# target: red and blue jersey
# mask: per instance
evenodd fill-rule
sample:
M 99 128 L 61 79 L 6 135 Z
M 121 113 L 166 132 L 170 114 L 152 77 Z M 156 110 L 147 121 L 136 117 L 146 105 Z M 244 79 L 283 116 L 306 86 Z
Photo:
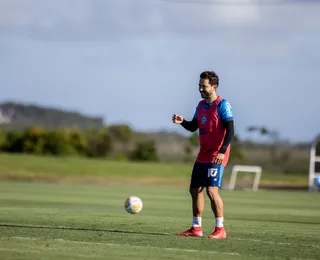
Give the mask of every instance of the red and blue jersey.
M 210 163 L 214 162 L 215 158 L 219 151 L 222 145 L 225 136 L 226 130 L 224 126 L 224 121 L 233 120 L 233 115 L 232 108 L 229 102 L 221 97 L 218 97 L 214 102 L 208 103 L 204 100 L 200 101 L 196 109 L 194 116 L 198 121 L 198 125 L 200 140 L 200 149 L 196 161 L 202 163 Z M 230 144 L 225 152 L 225 156 L 222 165 L 226 166 L 229 158 L 230 150 Z

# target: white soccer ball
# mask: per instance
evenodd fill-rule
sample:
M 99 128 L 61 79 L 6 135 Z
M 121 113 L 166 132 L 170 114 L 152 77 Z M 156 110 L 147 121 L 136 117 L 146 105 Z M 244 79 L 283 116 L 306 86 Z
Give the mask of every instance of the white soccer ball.
M 140 212 L 142 210 L 143 206 L 142 200 L 138 197 L 134 196 L 129 196 L 125 201 L 124 206 L 126 211 L 131 214 L 136 214 Z

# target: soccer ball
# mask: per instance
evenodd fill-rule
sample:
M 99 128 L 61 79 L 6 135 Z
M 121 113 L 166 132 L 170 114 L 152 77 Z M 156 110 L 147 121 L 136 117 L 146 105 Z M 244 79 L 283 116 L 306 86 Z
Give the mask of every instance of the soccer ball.
M 143 206 L 142 200 L 138 197 L 134 196 L 129 196 L 125 201 L 124 206 L 126 211 L 131 214 L 136 214 L 140 212 L 142 210 Z

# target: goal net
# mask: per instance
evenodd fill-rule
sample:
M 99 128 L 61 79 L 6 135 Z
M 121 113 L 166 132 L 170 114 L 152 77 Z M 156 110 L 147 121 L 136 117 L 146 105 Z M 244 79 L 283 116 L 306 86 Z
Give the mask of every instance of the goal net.
M 311 191 L 319 191 L 320 189 L 319 179 L 320 177 L 320 134 L 314 141 L 311 146 L 310 152 L 309 171 L 309 177 L 308 190 Z
M 229 184 L 229 190 L 233 190 L 237 188 L 240 189 L 252 189 L 253 191 L 257 191 L 259 187 L 260 179 L 261 178 L 262 168 L 259 166 L 238 165 L 237 165 L 233 166 Z M 242 176 L 237 176 L 240 172 Z M 253 180 L 252 182 L 252 178 L 253 176 Z

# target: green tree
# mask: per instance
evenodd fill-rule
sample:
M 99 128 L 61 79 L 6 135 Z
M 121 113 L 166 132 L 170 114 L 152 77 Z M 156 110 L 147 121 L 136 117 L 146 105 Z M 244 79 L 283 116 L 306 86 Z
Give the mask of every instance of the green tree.
M 27 153 L 43 154 L 43 148 L 45 143 L 44 136 L 45 138 L 45 134 L 42 128 L 34 126 L 35 127 L 30 127 L 26 129 L 23 133 L 23 151 L 21 152 Z
M 116 125 L 112 125 L 108 127 L 109 135 L 115 138 L 119 141 L 124 144 L 126 144 L 131 140 L 132 140 L 133 135 L 133 131 L 132 130 L 128 125 L 123 124 L 120 124 Z
M 185 145 L 184 150 L 185 154 L 184 161 L 187 162 L 191 161 L 193 159 L 192 154 L 193 154 L 193 150 L 199 146 L 199 136 L 197 132 L 195 132 L 189 136 Z
M 23 133 L 16 131 L 7 131 L 5 135 L 5 139 L 2 143 L 2 148 L 0 149 L 4 152 L 15 153 L 22 153 L 23 151 Z
M 241 144 L 240 140 L 237 135 L 234 135 L 231 143 L 230 156 L 230 161 L 236 159 L 244 160 L 244 155 L 241 149 Z
M 128 149 L 130 141 L 132 141 L 134 136 L 134 132 L 133 131 L 128 125 L 124 124 L 120 124 L 116 125 L 112 125 L 108 127 L 108 131 L 111 137 L 120 144 L 120 152 L 121 153 L 117 154 L 117 158 L 126 158 L 128 154 Z
M 43 147 L 43 154 L 49 154 L 59 156 L 69 155 L 74 154 L 72 155 L 77 154 L 75 148 L 70 145 L 67 132 L 63 131 L 53 131 L 53 130 L 45 133 L 45 139 Z
M 70 131 L 68 134 L 68 141 L 71 146 L 76 150 L 78 154 L 83 155 L 87 154 L 86 153 L 87 146 L 87 142 L 86 138 L 84 134 L 78 131 Z
M 86 153 L 88 157 L 98 157 L 102 158 L 105 157 L 112 152 L 113 148 L 113 144 L 111 136 L 105 131 L 103 131 L 96 135 L 92 135 L 88 136 Z
M 0 130 L 0 150 L 1 152 L 4 144 L 5 144 L 6 138 L 6 132 L 4 130 Z
M 156 142 L 153 140 L 145 140 L 137 143 L 135 148 L 133 152 L 132 151 L 131 159 L 134 161 L 158 161 L 157 151 L 156 146 Z

